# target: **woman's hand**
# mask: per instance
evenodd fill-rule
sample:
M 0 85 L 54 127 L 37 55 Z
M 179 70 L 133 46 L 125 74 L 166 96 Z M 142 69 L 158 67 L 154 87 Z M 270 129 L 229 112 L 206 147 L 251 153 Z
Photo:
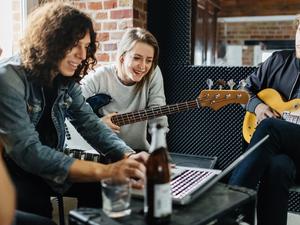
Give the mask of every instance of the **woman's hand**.
M 113 118 L 111 117 L 117 115 L 117 113 L 115 112 L 111 113 L 110 113 L 102 117 L 101 120 L 108 126 L 116 133 L 120 133 L 120 127 L 112 122 L 111 118 Z
M 263 120 L 267 118 L 280 118 L 281 116 L 278 112 L 274 110 L 267 105 L 263 103 L 260 103 L 255 109 L 255 111 L 257 123 L 258 124 Z

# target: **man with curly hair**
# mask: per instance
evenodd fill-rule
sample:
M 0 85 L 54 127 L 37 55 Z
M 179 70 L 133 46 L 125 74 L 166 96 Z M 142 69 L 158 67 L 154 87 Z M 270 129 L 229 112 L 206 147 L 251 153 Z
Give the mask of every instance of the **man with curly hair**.
M 145 169 L 144 164 L 148 157 L 145 152 L 137 154 L 111 131 L 106 125 L 102 123 L 85 101 L 78 82 L 96 63 L 94 55 L 97 49 L 96 38 L 91 19 L 81 11 L 65 3 L 54 2 L 45 4 L 34 11 L 30 16 L 24 37 L 21 41 L 20 54 L 1 62 L 0 67 L 0 129 L 4 130 L 5 146 L 4 159 L 17 191 L 17 205 L 20 210 L 35 213 L 42 216 L 51 217 L 52 209 L 49 197 L 57 193 L 78 197 L 78 207 L 101 207 L 100 180 L 109 177 L 122 180 L 129 178 L 134 178 L 140 182 L 134 182 L 133 187 L 142 188 L 145 175 Z M 71 118 L 71 122 L 81 135 L 103 156 L 110 158 L 111 164 L 105 164 L 75 159 L 58 151 L 64 148 L 64 123 L 66 115 Z

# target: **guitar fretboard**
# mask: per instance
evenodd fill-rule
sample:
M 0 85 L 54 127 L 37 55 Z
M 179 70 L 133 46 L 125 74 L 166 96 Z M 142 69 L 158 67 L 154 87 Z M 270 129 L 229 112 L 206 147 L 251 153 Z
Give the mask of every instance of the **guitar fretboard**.
M 198 108 L 200 108 L 200 105 L 198 99 L 190 101 L 169 105 L 161 106 L 160 106 L 134 112 L 127 113 L 113 116 L 111 119 L 113 123 L 118 125 L 119 126 L 126 125 L 124 124 L 129 124 L 142 121 L 156 118 L 161 116 L 184 111 L 191 109 Z
M 300 116 L 291 114 L 290 112 L 283 112 L 282 117 L 284 120 L 295 124 L 300 124 Z

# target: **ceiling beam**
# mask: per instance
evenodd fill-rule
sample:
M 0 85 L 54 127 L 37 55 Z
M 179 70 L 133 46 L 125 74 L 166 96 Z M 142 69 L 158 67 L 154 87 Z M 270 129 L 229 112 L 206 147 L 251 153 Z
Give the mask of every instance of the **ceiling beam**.
M 300 0 L 220 0 L 220 6 L 221 8 L 218 14 L 218 17 L 231 17 L 240 16 L 238 17 L 245 16 L 259 16 L 282 15 L 294 15 L 300 13 Z

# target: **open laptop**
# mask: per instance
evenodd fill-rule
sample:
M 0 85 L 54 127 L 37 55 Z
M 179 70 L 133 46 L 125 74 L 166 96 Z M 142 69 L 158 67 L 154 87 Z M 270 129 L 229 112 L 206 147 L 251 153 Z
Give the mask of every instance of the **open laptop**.
M 176 168 L 173 168 L 171 172 L 171 185 L 172 199 L 174 204 L 184 205 L 188 204 L 197 198 L 204 193 L 213 186 L 225 176 L 245 158 L 255 150 L 259 146 L 266 141 L 269 135 L 267 135 L 235 160 L 224 170 L 207 169 L 190 167 L 176 166 Z M 132 189 L 132 196 L 140 198 L 144 196 L 144 190 L 140 190 Z
M 185 205 L 193 201 L 219 181 L 231 171 L 235 167 L 247 156 L 250 154 L 270 136 L 267 135 L 230 164 L 225 170 L 221 171 L 222 170 L 200 168 L 184 166 L 177 166 L 174 168 L 172 168 L 171 175 L 171 183 L 172 199 L 175 204 Z M 66 147 L 70 149 L 83 149 L 86 154 L 92 153 L 98 153 L 84 140 L 73 126 L 68 120 L 65 120 L 66 128 Z M 131 196 L 141 198 L 144 196 L 144 191 L 134 189 Z M 83 150 L 77 150 L 82 152 Z

